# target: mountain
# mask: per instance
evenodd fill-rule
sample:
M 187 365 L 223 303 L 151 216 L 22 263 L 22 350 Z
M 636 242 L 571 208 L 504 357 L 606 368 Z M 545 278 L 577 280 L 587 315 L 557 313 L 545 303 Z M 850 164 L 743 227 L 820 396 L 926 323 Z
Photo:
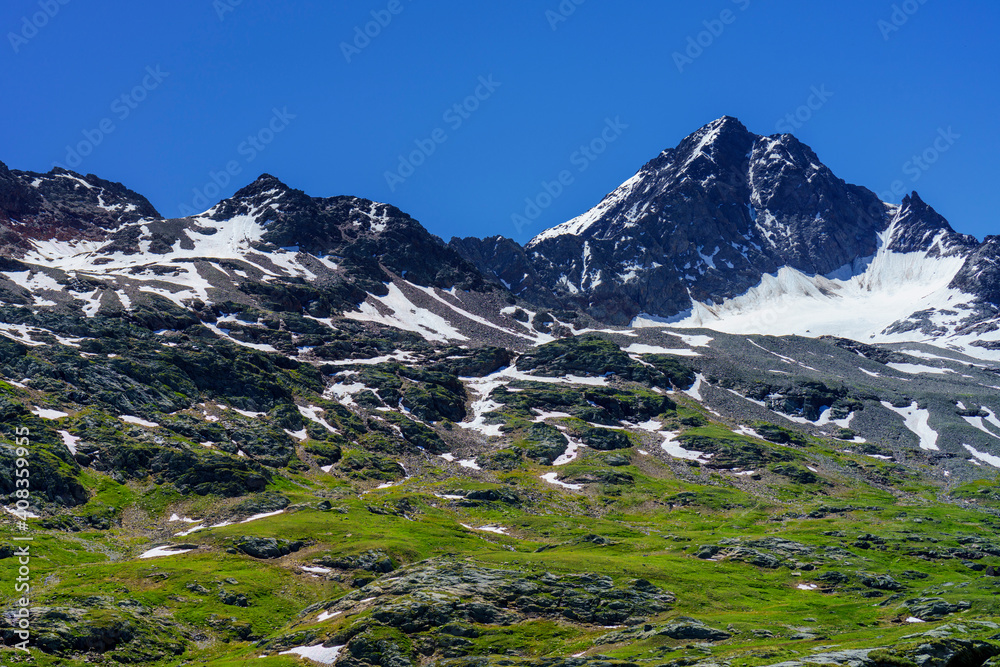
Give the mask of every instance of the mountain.
M 957 233 L 914 193 L 896 207 L 837 179 L 794 137 L 759 137 L 725 117 L 660 155 L 591 212 L 520 245 L 506 238 L 442 240 L 393 205 L 350 196 L 312 197 L 266 174 L 201 214 L 169 220 L 123 185 L 58 169 L 43 175 L 0 168 L 0 521 L 13 539 L 0 545 L 0 570 L 31 588 L 0 594 L 4 665 L 337 665 L 341 667 L 670 667 L 695 666 L 992 667 L 1000 653 L 1000 444 L 997 236 L 980 242 Z
M 0 161 L 0 247 L 5 255 L 18 254 L 28 248 L 31 240 L 99 239 L 124 224 L 133 223 L 145 217 L 160 217 L 155 209 L 145 198 L 117 183 L 111 183 L 92 175 L 83 176 L 58 168 L 46 174 L 10 170 Z
M 981 282 L 960 277 L 979 274 L 983 255 L 992 256 L 992 245 L 955 232 L 945 219 L 913 193 L 897 206 L 881 202 L 872 191 L 839 180 L 808 147 L 791 135 L 762 136 L 751 133 L 737 120 L 726 116 L 698 130 L 673 149 L 665 150 L 587 213 L 539 234 L 519 252 L 506 240 L 453 239 L 451 244 L 485 274 L 501 280 L 515 293 L 536 300 L 543 297 L 620 327 L 668 322 L 745 333 L 850 335 L 867 340 L 905 340 L 912 331 L 969 352 L 978 339 L 968 332 L 996 317 L 996 299 Z M 952 313 L 930 328 L 925 324 L 929 311 Z M 790 313 L 808 314 L 796 320 Z

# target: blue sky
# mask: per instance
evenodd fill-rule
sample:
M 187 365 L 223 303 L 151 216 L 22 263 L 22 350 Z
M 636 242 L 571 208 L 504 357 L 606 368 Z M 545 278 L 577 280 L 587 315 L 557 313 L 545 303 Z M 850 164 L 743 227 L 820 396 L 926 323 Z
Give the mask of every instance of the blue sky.
M 1000 220 L 991 199 L 998 176 L 1000 77 L 1000 4 L 986 0 L 940 0 L 804 2 L 785 0 L 636 1 L 558 0 L 473 2 L 454 0 L 175 0 L 167 4 L 112 1 L 95 6 L 82 0 L 6 0 L 0 9 L 0 65 L 6 98 L 0 108 L 0 159 L 12 168 L 47 172 L 56 163 L 122 183 L 146 195 L 164 215 L 174 216 L 230 194 L 265 171 L 315 196 L 350 194 L 395 204 L 441 237 L 503 235 L 522 240 L 587 210 L 655 155 L 717 116 L 734 115 L 759 134 L 793 130 L 842 178 L 880 192 L 916 189 L 960 231 L 980 236 L 1000 233 Z M 525 214 L 527 198 L 545 204 L 516 226 L 512 216 Z M 553 186 L 563 170 L 573 177 Z

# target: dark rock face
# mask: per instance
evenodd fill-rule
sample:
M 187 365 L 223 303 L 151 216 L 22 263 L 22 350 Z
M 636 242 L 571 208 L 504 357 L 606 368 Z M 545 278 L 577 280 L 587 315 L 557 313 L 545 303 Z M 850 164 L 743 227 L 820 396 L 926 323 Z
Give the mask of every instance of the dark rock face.
M 915 192 L 904 197 L 893 221 L 897 227 L 888 248 L 898 252 L 915 252 L 927 250 L 931 257 L 948 256 L 967 253 L 975 249 L 979 244 L 974 237 L 954 232 L 945 218 L 927 204 Z
M 1000 304 L 1000 236 L 988 236 L 981 245 L 969 254 L 965 264 L 955 277 L 950 286 L 968 293 L 979 295 L 982 299 L 995 307 Z
M 500 282 L 508 289 L 531 302 L 548 307 L 558 307 L 559 302 L 546 280 L 538 271 L 525 249 L 513 240 L 500 236 L 481 239 L 475 237 L 453 238 L 449 243 L 461 256 L 469 261 L 486 277 Z

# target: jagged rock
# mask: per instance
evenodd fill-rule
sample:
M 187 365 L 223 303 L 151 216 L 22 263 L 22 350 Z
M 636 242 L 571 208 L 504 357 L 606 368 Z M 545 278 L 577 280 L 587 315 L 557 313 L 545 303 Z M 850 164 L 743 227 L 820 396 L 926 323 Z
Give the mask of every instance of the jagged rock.
M 542 345 L 523 354 L 517 360 L 516 365 L 518 370 L 536 375 L 547 376 L 562 376 L 571 375 L 597 377 L 612 375 L 641 382 L 650 382 L 650 370 L 632 359 L 615 344 L 594 335 L 586 335 L 556 341 Z

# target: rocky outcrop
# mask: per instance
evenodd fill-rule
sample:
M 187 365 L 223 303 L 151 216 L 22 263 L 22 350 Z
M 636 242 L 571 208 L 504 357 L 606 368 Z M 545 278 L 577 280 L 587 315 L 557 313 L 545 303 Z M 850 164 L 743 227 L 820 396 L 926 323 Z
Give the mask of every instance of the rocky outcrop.
M 642 579 L 619 583 L 607 576 L 585 573 L 570 575 L 543 574 L 530 576 L 510 570 L 490 569 L 444 560 L 430 560 L 408 566 L 375 581 L 331 604 L 311 607 L 305 613 L 323 608 L 350 613 L 372 602 L 373 615 L 380 623 L 409 632 L 416 632 L 458 621 L 503 625 L 527 618 L 559 618 L 580 623 L 614 625 L 668 610 L 675 599 L 673 595 Z
M 306 544 L 300 540 L 291 540 L 250 536 L 244 536 L 235 540 L 235 549 L 251 557 L 259 559 L 272 559 L 281 557 L 300 550 Z
M 603 644 L 613 644 L 648 639 L 659 636 L 682 641 L 692 641 L 715 642 L 723 641 L 732 637 L 731 633 L 710 627 L 701 621 L 690 617 L 678 617 L 665 624 L 659 625 L 648 624 L 638 625 L 623 631 L 608 634 L 599 638 L 598 643 Z

